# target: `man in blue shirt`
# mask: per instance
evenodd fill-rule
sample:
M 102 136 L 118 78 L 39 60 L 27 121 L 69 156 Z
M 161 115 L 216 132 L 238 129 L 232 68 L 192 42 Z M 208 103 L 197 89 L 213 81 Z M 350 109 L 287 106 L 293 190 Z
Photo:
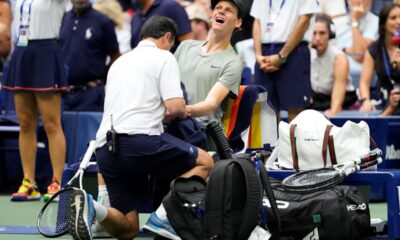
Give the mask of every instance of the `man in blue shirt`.
M 109 66 L 120 56 L 118 43 L 115 32 L 115 26 L 107 17 L 96 11 L 92 7 L 89 0 L 72 0 L 73 8 L 64 15 L 60 32 L 60 40 L 62 55 L 68 71 L 68 77 L 70 92 L 64 96 L 64 110 L 83 111 L 103 111 L 104 95 L 104 82 L 106 78 Z M 107 57 L 110 58 L 107 65 Z
M 140 34 L 141 28 L 146 20 L 155 15 L 161 16 L 165 16 L 171 18 L 177 25 L 177 38 L 174 46 L 171 50 L 173 53 L 181 41 L 189 39 L 193 39 L 193 35 L 190 22 L 186 13 L 182 6 L 181 6 L 174 0 L 136 0 L 139 8 L 132 20 L 131 25 L 131 45 L 132 49 L 136 47 L 140 40 Z

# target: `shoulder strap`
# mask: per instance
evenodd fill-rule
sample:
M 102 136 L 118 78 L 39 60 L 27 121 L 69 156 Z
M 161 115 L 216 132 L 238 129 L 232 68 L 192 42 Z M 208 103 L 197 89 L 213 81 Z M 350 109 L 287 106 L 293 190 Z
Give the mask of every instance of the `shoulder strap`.
M 296 144 L 295 130 L 297 126 L 296 124 L 291 124 L 290 127 L 290 135 L 291 149 L 292 153 L 293 169 L 295 169 L 297 171 L 299 170 L 298 157 L 297 149 Z
M 276 200 L 268 174 L 264 164 L 260 164 L 260 176 L 262 187 L 270 203 L 273 214 L 277 224 L 277 234 L 276 238 L 274 235 L 274 239 L 278 239 L 280 238 L 281 226 L 281 220 L 279 210 L 277 206 Z
M 224 217 L 224 209 L 222 208 L 228 207 L 224 203 L 224 194 L 226 186 L 225 186 L 227 178 L 226 176 L 230 174 L 226 172 L 233 170 L 227 166 L 232 162 L 229 160 L 221 160 L 216 163 L 210 174 L 208 182 L 207 187 L 205 202 L 204 228 L 206 239 L 218 239 L 223 235 Z
M 324 136 L 324 139 L 322 145 L 322 158 L 324 161 L 324 167 L 326 167 L 328 147 L 329 143 L 329 134 L 333 126 L 331 125 L 326 125 Z M 333 166 L 332 157 L 331 155 L 331 157 L 331 160 Z M 329 151 L 330 153 L 332 152 L 330 151 Z M 333 141 L 333 138 L 332 139 Z
M 247 240 L 256 226 L 258 221 L 258 217 L 261 209 L 263 195 L 262 190 L 262 186 L 258 175 L 252 162 L 246 159 L 236 159 L 235 162 L 239 164 L 244 172 L 245 179 L 247 192 L 246 201 L 243 211 L 242 216 L 242 220 L 237 233 L 234 239 L 237 240 Z
M 336 165 L 337 163 L 334 145 L 333 136 L 330 136 L 330 132 L 333 127 L 333 125 L 327 125 L 325 130 L 323 144 L 323 153 L 324 167 L 326 167 L 327 159 L 327 150 L 329 146 L 329 151 L 331 163 L 332 165 Z

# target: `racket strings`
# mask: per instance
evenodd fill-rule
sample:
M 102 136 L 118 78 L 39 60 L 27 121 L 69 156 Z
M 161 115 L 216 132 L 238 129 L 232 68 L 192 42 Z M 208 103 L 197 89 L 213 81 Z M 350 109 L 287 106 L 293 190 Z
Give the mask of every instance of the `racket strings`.
M 69 189 L 65 189 L 60 192 L 59 195 L 50 201 L 47 206 L 42 213 L 38 226 L 40 232 L 45 235 L 52 236 L 65 233 L 68 229 L 68 226 L 71 219 L 70 210 L 70 205 L 69 207 L 71 197 L 73 197 L 73 188 Z
M 297 187 L 301 186 L 304 187 L 311 186 L 325 182 L 331 181 L 332 179 L 336 178 L 338 172 L 334 170 L 330 169 L 320 169 L 309 172 L 303 174 L 293 175 L 292 177 L 288 177 L 284 182 L 284 185 L 289 186 Z

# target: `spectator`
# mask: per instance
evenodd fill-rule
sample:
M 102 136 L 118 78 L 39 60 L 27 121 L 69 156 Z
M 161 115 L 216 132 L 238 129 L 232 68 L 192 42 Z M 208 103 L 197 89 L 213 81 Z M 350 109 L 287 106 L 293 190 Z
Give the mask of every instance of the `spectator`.
M 131 18 L 130 14 L 124 13 L 121 6 L 117 0 L 98 0 L 93 4 L 93 8 L 98 11 L 109 17 L 115 25 L 115 29 L 117 38 L 119 45 L 119 50 L 121 54 L 125 53 L 131 50 L 130 43 L 131 33 L 130 24 Z
M 3 72 L 3 66 L 6 62 L 8 58 L 9 54 L 11 50 L 11 43 L 10 28 L 5 23 L 1 22 L 0 23 L 0 72 Z M 1 78 L 0 81 L 1 83 Z
M 190 21 L 192 30 L 194 36 L 194 40 L 198 40 L 203 41 L 207 39 L 209 30 L 210 28 L 209 21 L 210 23 L 210 18 L 201 6 L 197 4 L 192 4 L 188 6 L 185 9 L 188 15 Z
M 94 10 L 88 0 L 72 0 L 73 7 L 72 10 L 66 13 L 63 19 L 60 32 L 60 39 L 61 51 L 64 59 L 64 63 L 68 66 L 69 93 L 64 96 L 64 110 L 75 111 L 103 111 L 104 97 L 104 85 L 107 74 L 108 68 L 119 56 L 119 47 L 116 36 L 113 23 L 104 15 Z M 105 63 L 110 56 L 109 64 Z
M 362 72 L 360 80 L 360 96 L 362 103 L 360 111 L 373 111 L 377 109 L 372 102 L 370 89 L 373 76 L 375 71 L 378 77 L 378 91 L 382 93 L 380 99 L 384 102 L 383 106 L 385 106 L 382 115 L 388 115 L 399 114 L 398 95 L 398 91 L 397 87 L 400 83 L 400 49 L 391 41 L 394 34 L 400 27 L 400 5 L 392 3 L 384 6 L 380 12 L 379 17 L 379 38 L 369 47 L 364 59 Z
M 370 11 L 372 0 L 347 0 L 347 8 L 348 10 L 346 15 L 334 18 L 333 21 L 336 27 L 336 39 L 333 41 L 333 45 L 340 49 L 342 49 L 348 56 L 350 67 L 350 72 L 355 86 L 359 82 L 362 66 L 363 59 L 369 45 L 377 39 L 378 29 L 378 17 Z
M 278 115 L 281 110 L 288 110 L 288 120 L 290 121 L 309 104 L 311 94 L 310 73 L 310 52 L 306 42 L 302 41 L 304 34 L 308 28 L 311 16 L 315 13 L 319 11 L 316 0 L 281 1 L 277 1 L 254 0 L 250 14 L 254 17 L 253 30 L 253 38 L 254 42 L 256 59 L 255 74 L 255 83 L 264 86 L 268 91 L 269 97 Z
M 320 14 L 315 17 L 315 23 L 313 33 L 311 56 L 311 84 L 313 92 L 311 108 L 318 110 L 329 110 L 326 112 L 328 116 L 334 116 L 344 108 L 347 108 L 354 104 L 357 100 L 357 96 L 349 74 L 349 67 L 346 55 L 340 50 L 330 44 L 328 40 L 334 39 L 335 35 L 333 22 L 328 15 Z
M 137 0 L 137 4 L 138 4 L 140 8 L 132 19 L 131 26 L 131 47 L 135 48 L 140 40 L 140 31 L 142 26 L 147 19 L 155 15 L 168 17 L 174 20 L 178 27 L 177 34 L 177 40 L 172 50 L 173 53 L 181 41 L 189 39 L 193 39 L 193 35 L 188 17 L 183 7 L 178 3 L 174 0 Z
M 2 86 L 6 90 L 14 92 L 14 98 L 16 113 L 20 125 L 19 142 L 19 147 L 24 177 L 22 184 L 16 193 L 12 194 L 11 201 L 18 201 L 39 200 L 41 196 L 35 182 L 35 160 L 37 147 L 36 130 L 38 123 L 37 113 L 41 113 L 41 118 L 49 143 L 49 150 L 53 171 L 53 180 L 44 196 L 45 201 L 60 189 L 59 185 L 64 167 L 66 148 L 65 139 L 61 124 L 61 92 L 67 90 L 67 81 L 61 57 L 58 41 L 60 25 L 66 4 L 66 0 L 38 0 L 32 1 L 16 0 L 15 18 L 18 36 L 17 45 L 12 56 L 8 73 Z
M 71 220 L 70 232 L 75 239 L 87 239 L 91 234 L 91 224 L 93 220 L 93 211 L 95 211 L 96 220 L 101 223 L 110 234 L 119 239 L 131 239 L 137 235 L 139 230 L 139 221 L 137 209 L 147 198 L 148 175 L 176 177 L 180 175 L 186 177 L 197 175 L 206 178 L 213 164 L 212 159 L 206 152 L 168 134 L 163 132 L 163 121 L 186 118 L 185 105 L 180 84 L 179 71 L 175 58 L 168 50 L 172 47 L 176 33 L 176 25 L 171 19 L 160 16 L 154 16 L 147 20 L 142 29 L 141 34 L 144 38 L 134 50 L 120 57 L 112 66 L 108 75 L 104 113 L 96 138 L 97 149 L 96 154 L 100 170 L 105 180 L 109 194 L 112 208 L 106 208 L 93 200 L 82 190 L 76 191 L 74 199 L 78 197 L 82 202 L 82 208 L 89 209 L 85 214 L 83 211 L 77 212 L 73 206 L 71 217 L 85 220 L 84 227 L 75 223 L 75 219 Z M 110 140 L 106 138 L 111 126 L 116 130 L 116 155 L 109 151 Z M 164 224 L 168 222 L 167 218 L 163 220 Z
M 241 61 L 230 43 L 233 32 L 241 26 L 243 13 L 240 1 L 236 0 L 212 0 L 213 13 L 211 20 L 211 27 L 208 40 L 204 41 L 197 41 L 191 40 L 182 42 L 175 54 L 180 68 L 181 79 L 185 85 L 191 105 L 187 105 L 187 111 L 194 117 L 206 124 L 212 121 L 221 122 L 225 103 L 227 96 L 236 97 L 238 93 L 242 69 Z
M 193 3 L 201 6 L 205 12 L 206 12 L 209 17 L 211 17 L 212 13 L 211 4 L 210 5 L 210 0 L 194 0 Z
M 320 11 L 323 13 L 327 14 L 331 19 L 333 19 L 337 17 L 343 16 L 347 14 L 346 3 L 347 0 L 319 0 Z
M 4 23 L 6 26 L 10 26 L 11 24 L 12 16 L 11 9 L 11 5 L 9 0 L 0 0 L 0 22 Z

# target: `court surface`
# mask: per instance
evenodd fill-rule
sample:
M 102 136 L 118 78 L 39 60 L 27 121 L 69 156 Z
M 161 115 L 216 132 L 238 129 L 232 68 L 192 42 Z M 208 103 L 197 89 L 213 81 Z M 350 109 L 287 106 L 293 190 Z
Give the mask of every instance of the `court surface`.
M 41 207 L 45 204 L 41 201 L 27 202 L 11 202 L 8 195 L 0 195 L 0 240 L 29 240 L 46 239 L 37 232 L 36 227 L 37 216 Z M 370 205 L 371 217 L 376 218 L 387 219 L 387 214 L 386 203 L 374 203 Z M 149 214 L 140 214 L 140 220 L 142 226 L 147 220 Z M 56 239 L 72 239 L 70 235 L 66 235 Z M 138 237 L 137 240 L 145 240 L 152 239 L 151 237 Z M 105 238 L 109 240 L 113 238 Z

